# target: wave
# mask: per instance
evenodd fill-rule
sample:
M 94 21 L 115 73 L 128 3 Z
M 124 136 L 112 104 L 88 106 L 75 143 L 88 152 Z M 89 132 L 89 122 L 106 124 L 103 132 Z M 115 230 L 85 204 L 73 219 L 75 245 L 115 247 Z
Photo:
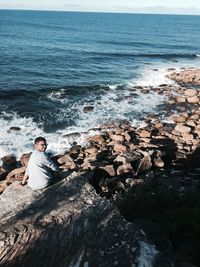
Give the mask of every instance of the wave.
M 192 59 L 200 55 L 193 53 L 125 53 L 107 52 L 100 52 L 102 53 L 96 52 L 86 52 L 91 55 L 96 55 L 102 57 L 102 56 L 113 57 L 136 57 L 159 58 L 167 59 L 178 58 L 183 58 Z

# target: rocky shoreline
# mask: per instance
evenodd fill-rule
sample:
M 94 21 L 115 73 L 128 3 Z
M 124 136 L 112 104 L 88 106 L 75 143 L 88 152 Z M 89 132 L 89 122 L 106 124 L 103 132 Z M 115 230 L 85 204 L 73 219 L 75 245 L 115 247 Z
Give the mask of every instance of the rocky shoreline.
M 136 86 L 130 89 L 131 94 L 143 93 L 148 94 L 152 92 L 165 95 L 166 101 L 162 105 L 162 115 L 149 114 L 144 118 L 145 126 L 139 128 L 132 126 L 129 122 L 113 123 L 99 127 L 99 134 L 87 138 L 87 146 L 83 147 L 75 143 L 71 146 L 70 150 L 63 155 L 58 155 L 52 158 L 60 165 L 64 178 L 66 170 L 78 173 L 90 173 L 88 181 L 102 198 L 106 197 L 115 203 L 124 217 L 145 231 L 149 239 L 155 244 L 158 251 L 154 261 L 155 266 L 191 266 L 199 266 L 200 260 L 197 249 L 200 244 L 198 223 L 200 216 L 200 193 L 199 189 L 200 183 L 200 147 L 200 92 L 198 86 L 200 82 L 200 70 L 189 70 L 182 70 L 178 73 L 172 71 L 168 76 L 180 84 L 174 86 L 165 84 L 155 87 L 142 87 Z M 0 168 L 0 191 L 4 197 L 9 190 L 11 184 L 22 179 L 30 154 L 23 154 L 18 162 L 14 156 L 5 156 L 2 160 L 3 164 Z M 195 84 L 196 88 L 188 88 L 187 84 Z

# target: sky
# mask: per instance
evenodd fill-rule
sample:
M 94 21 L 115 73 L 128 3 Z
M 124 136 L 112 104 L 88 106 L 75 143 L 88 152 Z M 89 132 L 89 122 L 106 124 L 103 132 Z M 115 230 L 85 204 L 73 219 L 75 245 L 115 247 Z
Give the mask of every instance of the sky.
M 200 0 L 33 0 L 0 0 L 0 9 L 19 9 L 42 10 L 51 10 L 70 11 L 109 12 L 134 13 L 147 13 L 170 14 L 183 14 L 200 15 Z

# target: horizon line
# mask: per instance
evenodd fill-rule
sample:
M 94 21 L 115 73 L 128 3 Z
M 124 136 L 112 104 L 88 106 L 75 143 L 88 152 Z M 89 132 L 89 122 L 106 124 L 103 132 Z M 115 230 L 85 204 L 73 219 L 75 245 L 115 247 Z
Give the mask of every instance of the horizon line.
M 186 16 L 200 16 L 200 14 L 196 14 L 182 13 L 162 13 L 144 12 L 140 12 L 134 11 L 136 12 L 125 11 L 121 12 L 115 11 L 95 11 L 77 10 L 62 10 L 42 9 L 37 9 L 17 8 L 0 8 L 0 12 L 1 10 L 12 11 L 29 11 L 52 12 L 69 12 L 86 13 L 99 13 L 116 14 L 136 14 L 153 15 L 169 15 Z

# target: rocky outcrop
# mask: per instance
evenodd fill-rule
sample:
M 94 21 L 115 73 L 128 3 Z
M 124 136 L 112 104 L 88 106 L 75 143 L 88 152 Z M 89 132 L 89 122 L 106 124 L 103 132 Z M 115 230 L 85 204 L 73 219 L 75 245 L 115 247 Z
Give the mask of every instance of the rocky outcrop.
M 148 266 L 152 266 L 154 258 L 157 253 L 156 249 L 149 243 L 144 235 L 135 224 L 127 222 L 119 213 L 116 207 L 108 200 L 97 195 L 94 189 L 88 182 L 88 177 L 79 173 L 74 172 L 70 175 L 65 174 L 66 178 L 59 182 L 44 190 L 32 191 L 26 186 L 19 190 L 16 189 L 16 182 L 6 189 L 1 196 L 0 231 L 0 266 L 49 266 L 100 266 L 104 267 L 117 266 L 139 266 L 143 260 L 148 262 Z M 146 255 L 145 248 L 151 249 L 151 255 Z
M 157 114 L 149 114 L 143 119 L 146 124 L 142 127 L 134 127 L 128 122 L 106 124 L 98 127 L 99 134 L 87 137 L 87 144 L 83 147 L 74 142 L 70 149 L 63 155 L 59 155 L 52 158 L 59 164 L 64 179 L 56 184 L 42 191 L 32 191 L 26 186 L 19 191 L 15 187 L 18 181 L 22 179 L 30 154 L 23 154 L 18 163 L 12 155 L 5 156 L 0 171 L 1 215 L 2 229 L 0 233 L 0 262 L 5 266 L 39 266 L 145 266 L 151 267 L 154 261 L 155 266 L 176 266 L 177 262 L 181 266 L 197 266 L 200 261 L 198 250 L 199 244 L 199 231 L 198 225 L 200 196 L 199 192 L 200 132 L 200 94 L 197 87 L 190 89 L 180 86 L 175 87 L 166 84 L 162 84 L 156 88 L 137 86 L 130 88 L 130 94 L 127 98 L 137 97 L 138 93 L 143 94 L 157 93 L 166 96 L 166 101 L 162 106 L 162 114 L 163 120 Z M 186 70 L 182 74 L 171 76 L 176 78 L 178 82 L 198 84 L 198 70 L 189 70 L 190 76 Z M 69 139 L 76 136 L 80 136 L 80 132 L 61 136 Z M 140 265 L 140 260 L 146 256 L 150 260 L 146 264 Z M 119 213 L 115 205 L 119 208 L 124 217 L 134 223 L 127 223 Z M 93 107 L 87 106 L 84 112 L 92 111 Z M 149 237 L 156 248 L 148 242 Z M 74 173 L 68 177 L 68 172 Z
M 196 69 L 197 70 L 191 69 L 186 69 L 188 70 L 183 70 L 179 72 L 172 72 L 169 76 L 170 79 L 174 80 L 179 83 L 189 84 L 200 85 L 200 70 Z

